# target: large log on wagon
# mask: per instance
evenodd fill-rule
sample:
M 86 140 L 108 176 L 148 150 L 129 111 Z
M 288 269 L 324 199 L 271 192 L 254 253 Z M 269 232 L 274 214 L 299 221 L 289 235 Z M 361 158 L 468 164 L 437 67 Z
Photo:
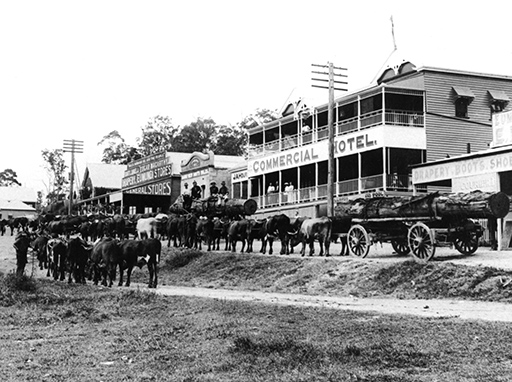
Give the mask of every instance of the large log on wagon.
M 336 201 L 334 208 L 334 216 L 341 220 L 357 218 L 362 219 L 391 218 L 423 218 L 427 219 L 446 218 L 501 218 L 508 214 L 510 206 L 510 199 L 504 192 L 487 192 L 475 191 L 468 193 L 458 193 L 448 194 L 432 193 L 422 196 L 389 196 L 366 198 L 361 198 L 353 200 L 343 199 Z
M 190 212 L 198 215 L 215 216 L 224 216 L 233 217 L 251 215 L 255 213 L 257 209 L 257 204 L 255 200 L 251 199 L 227 199 L 219 202 L 216 197 L 212 197 L 204 199 L 192 200 L 187 203 L 181 196 L 176 201 L 170 208 L 170 212 L 180 214 L 186 212 Z

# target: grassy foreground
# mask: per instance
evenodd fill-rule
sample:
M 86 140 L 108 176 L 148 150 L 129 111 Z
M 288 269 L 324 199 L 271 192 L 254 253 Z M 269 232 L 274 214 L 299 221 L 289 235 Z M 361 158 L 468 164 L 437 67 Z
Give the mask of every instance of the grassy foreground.
M 147 290 L 126 290 L 118 287 L 106 288 L 30 279 L 15 280 L 12 275 L 0 276 L 0 377 L 5 381 L 338 381 L 512 381 L 512 328 L 510 324 L 446 319 L 433 319 L 322 309 L 193 298 L 159 296 Z M 371 285 L 391 284 L 385 294 L 393 295 L 411 281 L 436 274 L 439 270 L 398 264 L 381 270 L 361 288 L 347 274 L 355 273 L 340 265 L 333 270 L 328 259 L 284 259 L 273 257 L 223 254 L 203 254 L 191 251 L 172 251 L 163 255 L 160 275 L 162 281 L 237 288 L 305 290 L 311 292 L 339 288 L 334 293 L 358 293 L 371 296 Z M 411 273 L 409 279 L 399 282 L 407 267 Z M 135 276 L 142 280 L 148 275 L 141 271 Z M 359 277 L 370 277 L 365 271 L 359 270 Z M 488 280 L 508 275 L 489 275 Z M 416 285 L 416 293 L 425 293 Z M 460 274 L 472 273 L 465 269 Z M 288 266 L 279 264 L 288 260 Z

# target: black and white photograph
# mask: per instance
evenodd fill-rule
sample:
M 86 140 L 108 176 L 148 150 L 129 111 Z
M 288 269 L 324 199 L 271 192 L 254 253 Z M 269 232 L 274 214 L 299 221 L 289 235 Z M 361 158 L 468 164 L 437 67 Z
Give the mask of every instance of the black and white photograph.
M 512 47 L 508 43 L 512 5 L 504 0 L 492 2 L 394 0 L 357 2 L 339 0 L 183 1 L 166 0 L 14 1 L 0 0 L 0 124 L 3 137 L 0 152 L 0 380 L 8 382 L 232 381 L 327 382 L 506 382 L 512 379 Z

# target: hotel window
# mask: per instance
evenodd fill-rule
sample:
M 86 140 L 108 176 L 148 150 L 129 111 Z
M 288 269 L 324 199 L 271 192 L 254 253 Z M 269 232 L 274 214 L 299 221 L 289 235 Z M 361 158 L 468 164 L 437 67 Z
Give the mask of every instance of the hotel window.
M 474 95 L 470 88 L 458 86 L 455 86 L 452 88 L 455 94 L 455 116 L 461 118 L 469 118 L 468 108 L 470 104 L 474 99 Z
M 495 113 L 504 111 L 507 105 L 510 100 L 506 93 L 504 91 L 496 90 L 488 90 L 488 92 L 490 100 L 490 106 L 491 116 Z

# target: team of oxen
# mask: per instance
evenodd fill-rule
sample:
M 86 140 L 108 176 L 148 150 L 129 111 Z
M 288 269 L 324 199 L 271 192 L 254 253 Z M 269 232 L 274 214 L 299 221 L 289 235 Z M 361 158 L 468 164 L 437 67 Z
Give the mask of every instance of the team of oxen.
M 69 282 L 85 283 L 86 278 L 93 279 L 95 284 L 100 282 L 104 285 L 112 286 L 119 268 L 119 285 L 123 285 L 124 271 L 126 271 L 126 279 L 124 285 L 129 285 L 133 267 L 147 265 L 149 272 L 149 287 L 157 287 L 157 264 L 160 259 L 162 241 L 166 240 L 168 246 L 195 248 L 202 250 L 204 243 L 206 251 L 220 250 L 221 241 L 225 242 L 223 250 L 236 252 L 238 242 L 241 242 L 241 252 L 252 253 L 254 240 L 261 240 L 261 253 L 273 254 L 273 242 L 278 239 L 281 244 L 280 254 L 289 254 L 297 244 L 303 244 L 300 253 L 304 256 L 309 245 L 309 256 L 314 255 L 314 240 L 320 243 L 320 256 L 324 255 L 329 256 L 329 250 L 332 237 L 332 220 L 326 217 L 314 218 L 297 217 L 290 219 L 287 215 L 281 214 L 258 220 L 239 217 L 235 219 L 216 217 L 199 217 L 191 213 L 185 214 L 166 214 L 125 216 L 121 215 L 63 216 L 41 215 L 36 220 L 18 221 L 15 227 L 22 231 L 32 231 L 30 245 L 37 256 L 39 269 L 47 269 L 47 275 L 61 281 L 67 278 Z
M 132 221 L 121 215 L 108 216 L 102 215 L 55 216 L 49 215 L 41 215 L 36 219 L 19 220 L 14 228 L 18 230 L 14 244 L 17 254 L 17 273 L 22 273 L 25 266 L 21 249 L 25 249 L 25 260 L 27 247 L 32 248 L 38 261 L 38 265 L 41 270 L 47 269 L 47 275 L 61 281 L 67 278 L 69 282 L 85 283 L 87 278 L 93 280 L 96 285 L 100 282 L 104 285 L 113 286 L 119 267 L 119 285 L 130 285 L 132 272 L 135 266 L 142 268 L 146 264 L 149 271 L 149 287 L 154 289 L 157 285 L 157 264 L 160 258 L 161 250 L 161 241 L 155 237 L 151 237 L 143 229 L 147 224 L 155 219 L 139 218 L 136 224 L 141 226 L 139 232 L 130 225 Z M 138 233 L 137 239 L 129 239 L 130 232 Z M 126 282 L 122 278 L 126 270 Z

